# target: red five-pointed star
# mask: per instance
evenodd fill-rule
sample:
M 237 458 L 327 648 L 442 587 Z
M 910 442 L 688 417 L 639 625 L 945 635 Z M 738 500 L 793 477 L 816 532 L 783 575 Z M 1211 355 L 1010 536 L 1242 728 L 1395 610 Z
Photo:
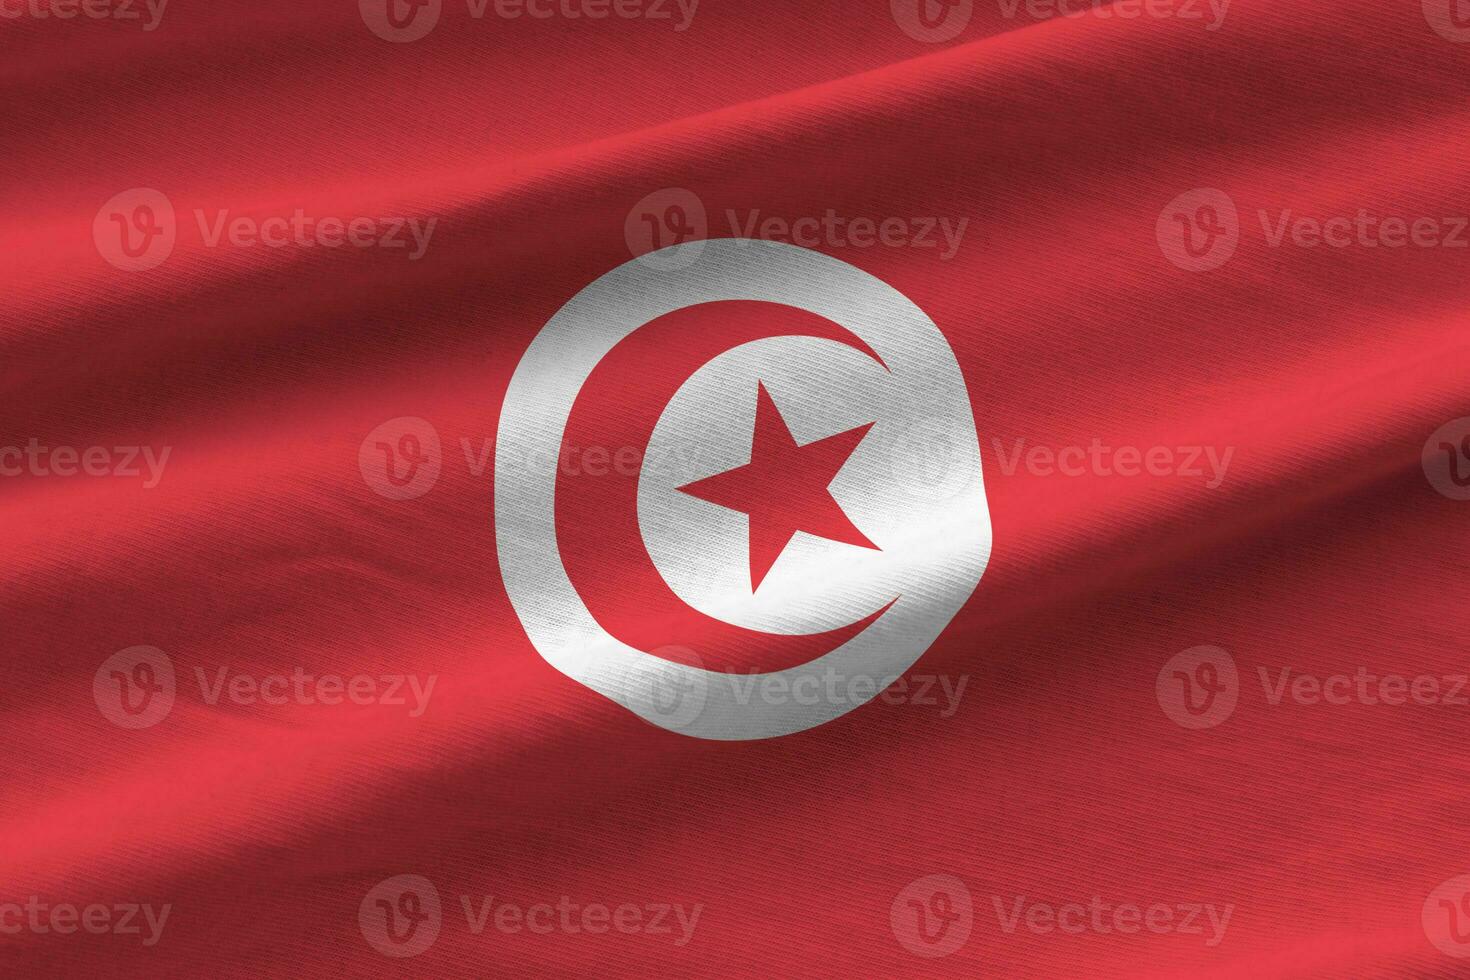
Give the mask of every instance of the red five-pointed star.
M 799 447 L 766 389 L 758 383 L 757 409 L 749 464 L 679 487 L 681 491 L 708 502 L 749 514 L 749 556 L 753 592 L 759 585 L 797 531 L 875 550 L 879 550 L 850 520 L 828 490 L 831 483 L 872 426 L 873 422 Z

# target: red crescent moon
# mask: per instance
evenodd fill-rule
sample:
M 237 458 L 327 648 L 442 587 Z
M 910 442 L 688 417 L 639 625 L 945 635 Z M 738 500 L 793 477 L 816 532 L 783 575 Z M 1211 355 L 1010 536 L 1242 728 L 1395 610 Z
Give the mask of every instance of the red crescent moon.
M 590 612 L 603 628 L 630 646 L 674 660 L 721 671 L 775 671 L 805 663 L 837 648 L 881 616 L 886 607 L 855 623 L 824 633 L 794 636 L 751 631 L 708 616 L 684 603 L 669 587 L 650 558 L 637 521 L 638 474 L 657 421 L 677 390 L 699 367 L 728 350 L 754 340 L 791 335 L 830 339 L 852 346 L 881 364 L 881 359 L 855 335 L 827 319 L 798 308 L 758 301 L 724 301 L 683 308 L 651 321 L 617 344 L 592 372 L 575 401 L 564 436 L 555 493 L 558 539 L 565 568 Z

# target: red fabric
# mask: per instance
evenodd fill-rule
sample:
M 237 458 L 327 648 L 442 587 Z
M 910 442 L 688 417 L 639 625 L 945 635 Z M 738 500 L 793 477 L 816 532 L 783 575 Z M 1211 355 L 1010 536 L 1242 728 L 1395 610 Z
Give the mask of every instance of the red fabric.
M 1425 479 L 1435 431 L 1470 412 L 1467 249 L 1271 244 L 1279 215 L 1444 221 L 1466 214 L 1470 50 L 1430 0 L 1233 0 L 1222 23 L 1161 16 L 1042 18 L 981 2 L 953 40 L 917 41 L 882 2 L 703 0 L 685 31 L 673 20 L 473 17 L 449 1 L 430 35 L 406 44 L 375 37 L 354 3 L 169 4 L 153 31 L 132 20 L 45 17 L 3 0 L 0 137 L 9 179 L 0 185 L 0 447 L 170 447 L 160 477 L 58 475 L 55 456 L 0 481 L 0 656 L 4 657 L 0 904 L 171 906 L 160 935 L 21 930 L 0 935 L 0 970 L 11 976 L 539 976 L 1450 977 L 1466 968 L 1434 944 L 1434 889 L 1470 871 L 1465 706 L 1270 700 L 1279 675 L 1463 676 L 1467 669 L 1464 541 L 1470 507 Z M 764 741 L 706 742 L 650 726 L 538 657 L 507 601 L 495 552 L 488 447 L 511 372 L 543 324 L 582 287 L 627 260 L 639 202 L 672 187 L 697 196 L 715 238 L 753 216 L 969 219 L 958 249 L 817 243 L 815 247 L 880 277 L 925 310 L 950 342 L 966 378 L 979 437 L 995 543 L 979 590 L 909 674 L 966 683 L 955 709 L 878 699 L 813 730 Z M 193 215 L 292 216 L 437 218 L 427 249 L 209 246 Z M 205 699 L 223 675 L 435 676 L 427 709 Z M 502 903 L 702 908 L 692 934 L 472 931 L 487 895 Z M 1219 943 L 1196 934 L 1005 928 L 1014 908 L 1092 903 L 1233 908 Z M 135 187 L 160 190 L 178 214 L 175 250 L 156 268 L 129 273 L 100 253 L 92 228 L 106 201 Z M 379 883 L 402 874 L 429 879 L 443 902 L 438 939 L 416 958 L 385 957 L 365 937 L 358 912 Z M 1034 446 L 1233 449 L 1224 478 L 1061 472 L 1014 459 Z M 139 645 L 164 651 L 178 674 L 172 711 L 148 728 L 121 728 L 98 710 L 93 681 L 111 656 Z M 1227 650 L 1238 670 L 1235 711 L 1212 728 L 1176 724 L 1158 692 L 1172 657 L 1202 644 Z M 426 419 L 440 439 L 438 480 L 414 499 L 390 499 L 362 475 L 375 428 L 400 416 Z M 919 957 L 899 939 L 906 889 L 933 874 L 960 880 L 972 901 L 969 939 L 946 957 Z M 1192 271 L 1164 233 L 1178 214 L 1215 229 L 1194 190 L 1218 189 L 1238 208 L 1239 246 L 1219 268 Z

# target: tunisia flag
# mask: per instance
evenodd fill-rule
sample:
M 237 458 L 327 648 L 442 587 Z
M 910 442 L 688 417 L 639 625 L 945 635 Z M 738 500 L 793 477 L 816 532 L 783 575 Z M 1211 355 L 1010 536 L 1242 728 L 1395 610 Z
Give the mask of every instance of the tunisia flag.
M 1463 548 L 1470 509 L 1470 7 L 1460 0 L 389 0 L 208 5 L 190 0 L 1 0 L 4 294 L 0 294 L 0 649 L 4 655 L 0 971 L 14 977 L 1454 977 L 1470 964 L 1470 825 L 1464 815 L 1470 662 Z

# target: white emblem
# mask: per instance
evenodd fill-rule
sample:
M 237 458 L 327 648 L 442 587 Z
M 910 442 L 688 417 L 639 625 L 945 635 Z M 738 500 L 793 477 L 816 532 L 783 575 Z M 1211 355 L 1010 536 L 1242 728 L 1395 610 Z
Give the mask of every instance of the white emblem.
M 511 378 L 499 424 L 495 476 L 495 518 L 498 555 L 508 596 L 535 649 L 557 670 L 660 727 L 698 738 L 740 741 L 786 735 L 823 724 L 870 700 L 916 661 L 972 595 L 988 562 L 991 534 L 976 430 L 965 383 L 952 350 L 932 320 L 903 294 L 849 263 L 790 245 L 740 238 L 675 244 L 663 252 L 698 249 L 698 260 L 631 261 L 599 278 L 559 309 L 532 343 Z M 678 491 L 692 474 L 642 473 L 638 490 L 638 523 L 651 560 L 675 594 L 700 612 L 742 628 L 783 635 L 821 633 L 882 613 L 866 628 L 816 660 L 760 676 L 718 673 L 637 650 L 602 629 L 579 596 L 560 557 L 554 509 L 557 463 L 574 402 L 591 373 L 618 342 L 654 319 L 687 307 L 731 299 L 797 307 L 839 325 L 869 347 L 881 363 L 850 345 L 809 337 L 775 337 L 738 346 L 696 371 L 663 410 L 648 451 L 701 439 L 711 451 L 699 454 L 704 477 L 749 461 L 758 383 L 766 388 L 800 446 L 868 422 L 870 429 L 830 485 L 830 494 L 872 547 L 864 548 L 798 533 L 754 590 L 747 565 L 745 525 L 738 514 Z M 894 463 L 911 455 L 916 432 L 938 457 L 921 466 Z M 670 690 L 697 694 L 670 710 Z M 735 405 L 727 393 L 748 389 L 748 398 Z

